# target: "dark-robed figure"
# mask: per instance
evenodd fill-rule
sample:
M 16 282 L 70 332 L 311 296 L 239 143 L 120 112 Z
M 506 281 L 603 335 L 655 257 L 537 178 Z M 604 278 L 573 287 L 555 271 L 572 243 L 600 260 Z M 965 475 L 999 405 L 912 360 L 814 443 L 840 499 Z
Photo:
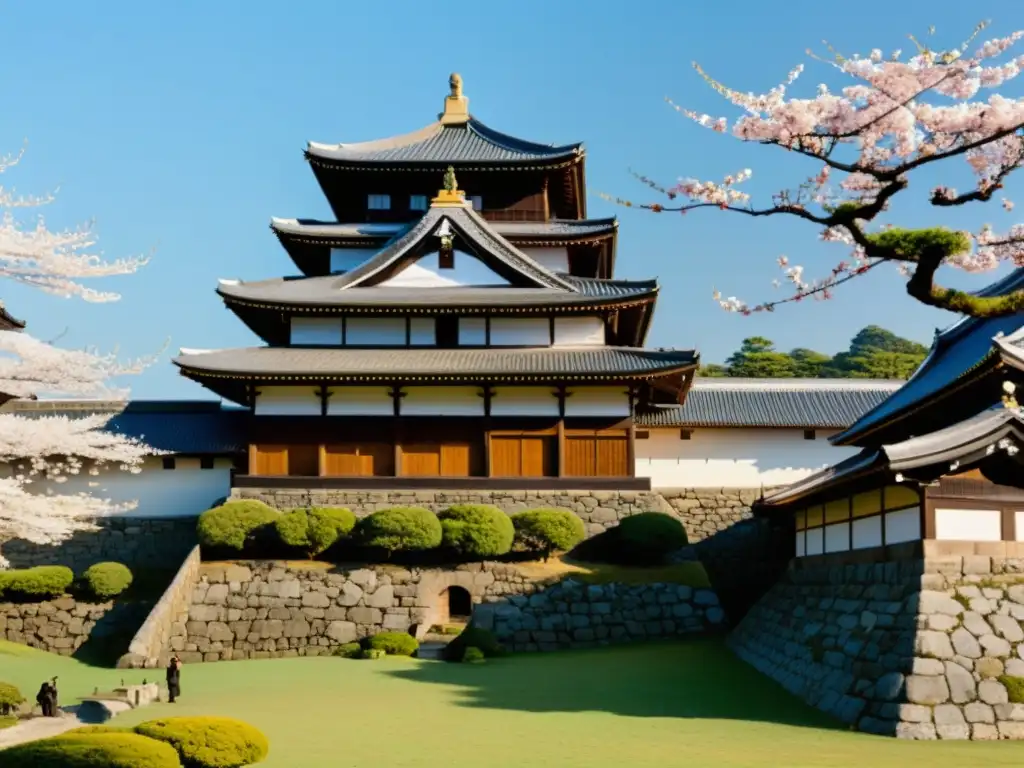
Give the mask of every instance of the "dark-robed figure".
M 56 683 L 57 677 L 51 680 L 43 683 L 37 695 L 36 700 L 40 707 L 44 717 L 56 717 L 58 708 L 58 695 Z
M 176 656 L 172 656 L 168 664 L 166 672 L 166 681 L 168 689 L 169 702 L 174 703 L 181 692 L 180 685 L 181 660 Z

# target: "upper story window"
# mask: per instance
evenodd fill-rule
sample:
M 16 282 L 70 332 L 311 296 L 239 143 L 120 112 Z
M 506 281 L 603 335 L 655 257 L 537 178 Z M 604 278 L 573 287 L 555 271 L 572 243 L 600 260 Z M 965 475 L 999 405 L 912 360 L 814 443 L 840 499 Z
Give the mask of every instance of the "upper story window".
M 368 210 L 389 210 L 391 207 L 391 200 L 390 195 L 384 194 L 368 194 L 367 204 Z
M 428 206 L 427 196 L 423 195 L 411 195 L 409 199 L 409 210 L 414 211 L 423 211 L 427 210 Z
M 468 198 L 471 203 L 472 207 L 474 211 L 483 211 L 482 196 L 471 196 Z

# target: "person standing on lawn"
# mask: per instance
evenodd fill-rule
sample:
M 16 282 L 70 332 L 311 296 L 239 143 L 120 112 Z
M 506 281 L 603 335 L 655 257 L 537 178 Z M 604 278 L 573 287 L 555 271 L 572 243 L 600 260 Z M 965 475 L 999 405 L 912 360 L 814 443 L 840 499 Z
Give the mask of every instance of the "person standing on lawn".
M 181 661 L 176 655 L 171 657 L 166 672 L 166 679 L 170 703 L 174 703 L 180 694 L 180 673 Z

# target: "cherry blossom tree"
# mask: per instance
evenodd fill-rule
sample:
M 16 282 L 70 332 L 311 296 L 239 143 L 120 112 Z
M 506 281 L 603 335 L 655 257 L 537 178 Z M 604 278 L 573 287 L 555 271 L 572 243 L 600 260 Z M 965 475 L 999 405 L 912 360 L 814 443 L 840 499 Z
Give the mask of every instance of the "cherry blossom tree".
M 96 477 L 106 465 L 137 473 L 145 455 L 155 452 L 139 440 L 103 431 L 114 411 L 84 418 L 56 416 L 31 416 L 13 412 L 0 413 L 0 460 L 8 471 L 0 477 L 0 543 L 17 538 L 40 544 L 57 544 L 76 531 L 93 528 L 95 518 L 131 508 L 132 504 L 118 504 L 84 493 L 59 494 L 55 490 L 70 477 L 85 472 Z M 34 209 L 52 202 L 53 197 L 21 197 L 0 186 L 0 276 L 51 294 L 94 302 L 117 301 L 119 295 L 87 287 L 82 280 L 134 273 L 148 261 L 144 257 L 108 262 L 92 250 L 96 241 L 90 226 L 57 232 L 48 228 L 41 217 L 27 227 L 14 215 L 18 209 Z M 109 378 L 140 372 L 152 359 L 120 363 L 115 355 L 85 350 L 63 350 L 17 330 L 0 330 L 0 390 L 7 399 L 54 395 L 124 399 L 128 391 L 107 386 Z M 0 174 L 8 171 L 21 160 L 22 154 L 0 159 Z M 0 567 L 7 565 L 0 554 Z
M 836 287 L 885 263 L 895 263 L 907 280 L 907 293 L 921 303 L 969 316 L 992 317 L 1024 311 L 1024 290 L 985 298 L 938 284 L 935 273 L 944 265 L 970 272 L 985 272 L 1006 264 L 1024 267 L 1024 224 L 1012 224 L 1000 233 L 987 223 L 974 233 L 939 227 L 904 229 L 881 220 L 896 195 L 912 189 L 911 181 L 923 168 L 947 161 L 965 161 L 974 179 L 967 192 L 940 185 L 926 193 L 928 203 L 939 209 L 997 200 L 1008 177 L 1024 163 L 1024 98 L 1012 98 L 993 92 L 1022 73 L 1024 56 L 1005 58 L 1024 31 L 984 42 L 970 50 L 988 22 L 980 24 L 966 43 L 952 50 L 934 51 L 911 37 L 917 51 L 905 61 L 899 50 L 886 57 L 878 48 L 866 56 L 843 56 L 829 47 L 829 58 L 811 56 L 853 82 L 836 92 L 821 84 L 812 98 L 787 98 L 787 91 L 803 72 L 802 65 L 791 71 L 784 82 L 764 95 L 745 94 L 725 86 L 694 63 L 699 76 L 743 114 L 735 120 L 701 114 L 669 102 L 680 113 L 709 130 L 731 133 L 740 140 L 775 147 L 818 164 L 815 172 L 796 187 L 775 192 L 769 205 L 755 206 L 740 187 L 752 174 L 747 168 L 718 182 L 684 179 L 669 187 L 638 174 L 640 181 L 666 197 L 669 203 L 637 203 L 621 198 L 608 198 L 619 204 L 659 212 L 715 208 L 754 217 L 791 216 L 818 226 L 822 240 L 843 245 L 849 254 L 822 277 L 806 278 L 803 268 L 780 256 L 777 262 L 796 291 L 785 298 L 753 305 L 715 292 L 715 298 L 724 309 L 749 314 L 807 298 L 829 299 Z M 1009 214 L 1014 204 L 1003 197 L 1002 208 Z

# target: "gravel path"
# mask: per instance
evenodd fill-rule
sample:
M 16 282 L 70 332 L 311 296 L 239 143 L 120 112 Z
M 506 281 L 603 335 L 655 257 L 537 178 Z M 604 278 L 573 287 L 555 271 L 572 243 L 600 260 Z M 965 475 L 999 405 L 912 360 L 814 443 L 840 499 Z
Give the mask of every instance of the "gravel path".
M 83 720 L 79 719 L 77 708 L 69 708 L 77 711 L 63 711 L 62 716 L 53 718 L 41 717 L 36 717 L 12 727 L 0 730 L 0 749 L 27 742 L 55 736 L 86 724 Z

